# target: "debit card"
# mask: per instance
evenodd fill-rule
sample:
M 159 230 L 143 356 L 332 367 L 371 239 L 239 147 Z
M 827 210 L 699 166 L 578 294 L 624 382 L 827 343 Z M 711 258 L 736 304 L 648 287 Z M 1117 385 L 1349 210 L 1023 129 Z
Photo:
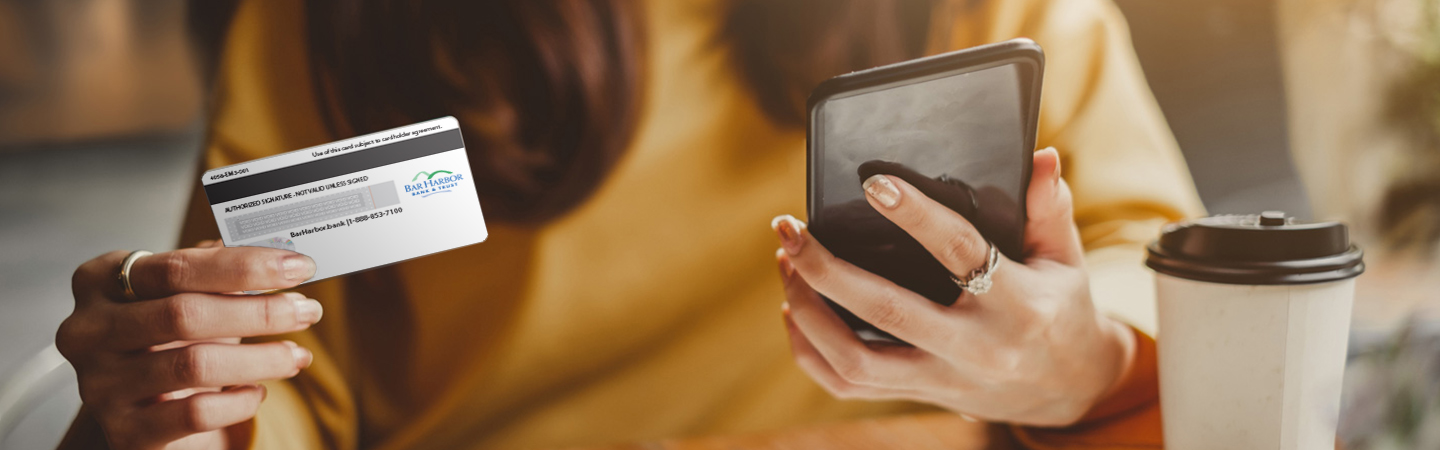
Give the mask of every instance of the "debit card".
M 311 282 L 482 242 L 488 237 L 459 125 L 452 116 L 433 120 L 210 170 L 202 174 L 202 184 L 226 247 L 251 246 L 278 248 L 305 254 L 315 260 L 317 271 Z

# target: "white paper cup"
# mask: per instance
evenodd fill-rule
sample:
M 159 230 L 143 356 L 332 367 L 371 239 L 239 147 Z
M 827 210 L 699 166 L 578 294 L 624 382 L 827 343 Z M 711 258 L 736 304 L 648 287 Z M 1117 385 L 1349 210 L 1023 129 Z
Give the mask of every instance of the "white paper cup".
M 1259 225 L 1260 216 L 1222 216 L 1168 226 L 1161 240 L 1151 246 L 1150 266 L 1156 270 L 1159 328 L 1157 337 L 1162 411 L 1167 450 L 1225 449 L 1334 449 L 1355 278 L 1364 269 L 1359 250 L 1350 245 L 1342 224 L 1297 224 Z

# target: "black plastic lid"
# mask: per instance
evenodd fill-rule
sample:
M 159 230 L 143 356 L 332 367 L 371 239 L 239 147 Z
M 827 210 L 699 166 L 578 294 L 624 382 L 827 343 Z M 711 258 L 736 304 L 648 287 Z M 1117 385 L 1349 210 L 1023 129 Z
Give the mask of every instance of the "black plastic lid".
M 1298 223 L 1277 211 L 1268 211 L 1258 215 L 1221 215 L 1166 225 L 1158 240 L 1150 244 L 1146 265 L 1159 273 L 1187 279 L 1228 284 L 1273 285 L 1318 283 L 1340 280 L 1357 276 L 1364 271 L 1363 252 L 1350 243 L 1346 226 L 1338 222 Z

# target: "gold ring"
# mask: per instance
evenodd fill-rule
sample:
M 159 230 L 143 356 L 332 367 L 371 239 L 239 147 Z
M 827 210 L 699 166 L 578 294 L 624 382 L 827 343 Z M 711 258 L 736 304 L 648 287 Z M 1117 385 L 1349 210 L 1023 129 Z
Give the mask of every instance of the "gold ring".
M 154 253 L 144 250 L 137 250 L 132 252 L 122 261 L 119 271 L 118 278 L 123 288 L 124 295 L 127 301 L 138 301 L 139 299 L 133 289 L 130 277 L 131 269 L 134 263 L 139 259 L 146 256 L 152 255 Z

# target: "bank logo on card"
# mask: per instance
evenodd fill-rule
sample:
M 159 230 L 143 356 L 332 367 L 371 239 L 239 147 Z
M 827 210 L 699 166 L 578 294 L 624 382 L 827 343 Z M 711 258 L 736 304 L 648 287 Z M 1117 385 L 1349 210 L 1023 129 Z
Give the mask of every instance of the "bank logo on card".
M 437 170 L 432 172 L 420 171 L 412 178 L 412 183 L 404 186 L 405 192 L 411 196 L 428 197 L 432 195 L 449 192 L 463 180 L 463 175 L 446 170 Z

